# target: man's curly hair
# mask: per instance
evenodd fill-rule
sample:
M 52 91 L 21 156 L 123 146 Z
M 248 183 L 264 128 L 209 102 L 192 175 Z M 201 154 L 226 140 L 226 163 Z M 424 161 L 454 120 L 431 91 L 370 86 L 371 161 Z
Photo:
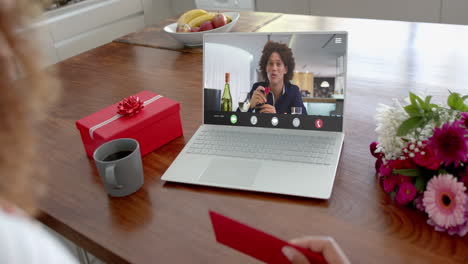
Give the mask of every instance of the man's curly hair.
M 272 41 L 268 41 L 265 45 L 263 49 L 261 58 L 259 64 L 262 76 L 264 80 L 268 79 L 266 68 L 270 57 L 273 52 L 277 52 L 281 58 L 284 64 L 287 68 L 287 72 L 284 77 L 284 82 L 286 83 L 292 80 L 295 66 L 295 62 L 292 51 L 286 44 L 281 43 Z

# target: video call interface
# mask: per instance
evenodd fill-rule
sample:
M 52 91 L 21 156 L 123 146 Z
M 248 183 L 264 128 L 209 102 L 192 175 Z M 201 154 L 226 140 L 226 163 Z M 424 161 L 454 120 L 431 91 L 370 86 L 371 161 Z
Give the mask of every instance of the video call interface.
M 347 35 L 343 33 L 330 33 L 276 33 L 254 34 L 206 34 L 204 45 L 204 123 L 209 124 L 313 130 L 342 131 L 347 59 Z

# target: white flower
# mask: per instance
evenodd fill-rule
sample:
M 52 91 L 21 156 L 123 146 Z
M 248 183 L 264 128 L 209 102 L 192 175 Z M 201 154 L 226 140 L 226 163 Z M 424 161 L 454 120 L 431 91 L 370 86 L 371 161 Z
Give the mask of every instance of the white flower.
M 409 117 L 401 104 L 397 99 L 393 99 L 393 104 L 391 106 L 380 104 L 377 109 L 377 113 L 375 117 L 377 122 L 377 126 L 376 131 L 378 135 L 378 142 L 376 152 L 383 153 L 385 158 L 388 160 L 396 159 L 400 157 L 405 153 L 402 152 L 408 153 L 405 147 L 409 144 L 409 149 L 415 152 L 419 151 L 418 147 L 422 147 L 422 142 L 430 138 L 433 134 L 434 129 L 437 124 L 433 119 L 426 123 L 424 127 L 419 127 L 403 137 L 397 137 L 397 131 L 400 125 Z M 435 115 L 439 117 L 439 124 L 443 124 L 447 122 L 452 122 L 457 119 L 458 112 L 445 108 L 447 107 L 439 106 L 431 109 Z M 404 98 L 405 105 L 410 104 L 409 98 Z M 424 96 L 419 97 L 424 98 Z
M 394 159 L 401 156 L 402 150 L 406 143 L 401 138 L 396 136 L 397 135 L 397 131 L 402 122 L 408 118 L 407 114 L 404 110 L 399 102 L 396 99 L 394 102 L 394 106 L 390 106 L 379 104 L 379 107 L 377 109 L 377 113 L 375 117 L 377 122 L 377 126 L 376 131 L 378 135 L 378 144 L 376 152 L 380 152 L 384 154 L 387 160 Z

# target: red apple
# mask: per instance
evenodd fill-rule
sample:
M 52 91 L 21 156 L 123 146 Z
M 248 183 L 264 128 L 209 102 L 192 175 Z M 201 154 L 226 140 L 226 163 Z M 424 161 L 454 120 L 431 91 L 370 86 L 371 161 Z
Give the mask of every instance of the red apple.
M 214 27 L 211 21 L 204 21 L 200 26 L 200 31 L 205 31 L 214 29 Z
M 214 27 L 216 28 L 221 27 L 227 24 L 227 18 L 224 14 L 220 13 L 219 13 L 213 17 L 212 22 Z
M 200 27 L 192 27 L 191 30 L 191 32 L 199 32 L 200 31 Z

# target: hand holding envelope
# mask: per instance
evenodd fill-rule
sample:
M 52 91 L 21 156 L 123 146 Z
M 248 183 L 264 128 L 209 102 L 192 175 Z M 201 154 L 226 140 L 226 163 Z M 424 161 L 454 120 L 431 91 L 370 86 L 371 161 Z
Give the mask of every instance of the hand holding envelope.
M 346 264 L 350 263 L 334 241 L 329 239 L 308 237 L 303 239 L 294 240 L 289 243 L 256 229 L 212 211 L 209 212 L 216 238 L 218 242 L 269 264 L 286 264 L 290 263 L 297 264 Z
M 344 253 L 333 238 L 329 237 L 313 236 L 308 236 L 310 237 L 305 237 L 291 240 L 290 243 L 316 252 L 322 253 L 324 257 L 328 264 L 349 264 L 350 262 Z M 305 256 L 303 256 L 300 252 L 289 246 L 282 247 L 283 254 L 290 260 L 292 264 L 308 264 L 310 263 Z

